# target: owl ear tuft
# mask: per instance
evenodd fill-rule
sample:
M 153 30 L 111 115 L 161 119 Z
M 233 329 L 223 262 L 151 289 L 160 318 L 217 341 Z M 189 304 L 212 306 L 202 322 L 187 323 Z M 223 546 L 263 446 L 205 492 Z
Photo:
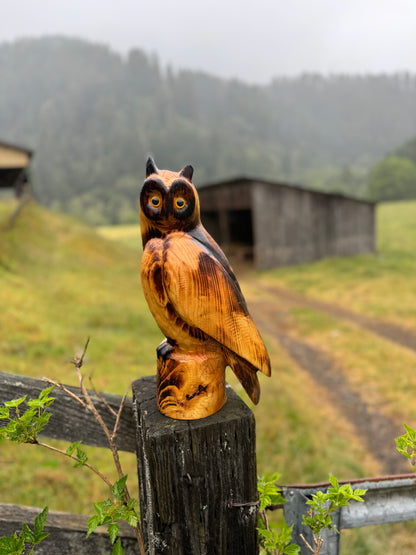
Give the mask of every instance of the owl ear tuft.
M 149 156 L 146 163 L 146 177 L 154 173 L 157 174 L 159 173 L 158 169 L 152 157 L 150 156 Z
M 181 170 L 180 175 L 180 176 L 185 178 L 192 182 L 193 170 L 194 172 L 193 166 L 191 165 L 187 165 Z

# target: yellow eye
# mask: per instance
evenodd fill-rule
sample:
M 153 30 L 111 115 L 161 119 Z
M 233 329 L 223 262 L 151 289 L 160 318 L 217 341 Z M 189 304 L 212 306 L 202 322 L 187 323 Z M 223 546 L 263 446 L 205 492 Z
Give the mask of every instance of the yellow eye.
M 157 196 L 153 196 L 150 201 L 151 203 L 154 207 L 158 207 L 160 204 L 160 198 Z
M 177 209 L 181 209 L 185 207 L 186 203 L 185 199 L 181 197 L 179 197 L 175 199 L 175 206 Z

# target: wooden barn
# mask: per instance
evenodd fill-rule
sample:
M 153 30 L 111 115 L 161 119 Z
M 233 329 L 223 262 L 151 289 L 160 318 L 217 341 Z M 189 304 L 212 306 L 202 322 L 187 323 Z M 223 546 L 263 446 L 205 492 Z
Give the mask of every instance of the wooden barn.
M 231 180 L 200 186 L 198 190 L 201 204 L 201 219 L 203 224 L 232 260 L 251 260 L 258 269 L 309 262 L 325 257 L 334 256 L 347 256 L 375 251 L 375 203 L 357 199 L 338 194 L 325 193 L 298 186 L 247 178 L 237 178 Z
M 27 169 L 33 152 L 27 148 L 3 142 L 0 141 L 0 196 L 13 194 L 19 197 L 23 194 L 28 182 Z

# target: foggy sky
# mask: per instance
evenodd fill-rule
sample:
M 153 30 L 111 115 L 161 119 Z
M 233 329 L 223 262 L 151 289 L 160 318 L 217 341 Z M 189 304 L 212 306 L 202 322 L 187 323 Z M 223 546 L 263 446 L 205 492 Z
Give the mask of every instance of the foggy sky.
M 336 73 L 369 73 L 407 71 L 416 72 L 416 0 L 289 0 L 165 0 L 1 0 L 0 43 L 22 37 L 61 34 L 83 38 L 108 45 L 114 50 L 124 53 L 134 47 L 157 54 L 162 65 L 171 64 L 174 69 L 198 69 L 223 77 L 237 77 L 248 82 L 266 83 L 274 76 L 295 75 L 305 72 Z

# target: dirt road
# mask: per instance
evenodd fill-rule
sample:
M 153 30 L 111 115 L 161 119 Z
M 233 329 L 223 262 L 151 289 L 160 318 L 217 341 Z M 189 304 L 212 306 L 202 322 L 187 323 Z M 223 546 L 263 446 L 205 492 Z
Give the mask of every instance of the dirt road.
M 250 311 L 262 332 L 266 334 L 270 340 L 278 342 L 288 353 L 295 362 L 310 374 L 310 375 L 321 387 L 325 387 L 331 400 L 343 416 L 353 425 L 357 434 L 381 463 L 386 474 L 392 474 L 409 472 L 409 466 L 403 457 L 394 448 L 394 439 L 403 433 L 402 422 L 396 422 L 368 405 L 363 394 L 356 390 L 352 390 L 345 378 L 338 362 L 333 361 L 328 354 L 292 336 L 287 325 L 287 315 L 288 307 L 297 306 L 312 308 L 340 319 L 346 320 L 389 340 L 416 351 L 416 335 L 393 324 L 376 320 L 339 307 L 304 297 L 279 287 L 261 287 L 271 295 L 268 300 L 256 301 L 250 300 Z

